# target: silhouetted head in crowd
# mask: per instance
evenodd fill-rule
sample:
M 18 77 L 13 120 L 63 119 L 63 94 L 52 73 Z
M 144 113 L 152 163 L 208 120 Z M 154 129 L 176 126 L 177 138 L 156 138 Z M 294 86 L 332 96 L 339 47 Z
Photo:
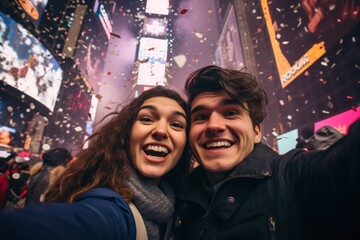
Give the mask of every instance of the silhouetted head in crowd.
M 73 158 L 71 154 L 67 149 L 58 147 L 59 148 L 55 148 L 46 152 L 42 155 L 43 164 L 53 166 L 64 165 L 64 166 Z
M 343 137 L 343 133 L 342 135 L 338 130 L 333 127 L 329 126 L 322 126 L 324 127 L 319 128 L 309 139 L 306 145 L 307 149 L 310 150 L 324 150 L 326 149 L 335 143 Z
M 313 136 L 314 132 L 314 130 L 313 126 L 306 126 L 308 127 L 303 127 L 305 128 L 301 129 L 300 134 L 302 139 L 303 139 L 306 143 L 308 139 Z

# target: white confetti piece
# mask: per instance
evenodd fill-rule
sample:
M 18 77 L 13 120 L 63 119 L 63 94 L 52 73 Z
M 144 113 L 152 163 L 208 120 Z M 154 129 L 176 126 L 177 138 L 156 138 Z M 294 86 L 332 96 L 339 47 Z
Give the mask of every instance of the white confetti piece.
M 75 127 L 74 130 L 78 132 L 82 131 L 83 129 L 79 126 L 77 127 Z
M 185 64 L 187 60 L 185 55 L 178 55 L 173 58 L 175 62 L 178 66 L 180 68 L 182 68 Z

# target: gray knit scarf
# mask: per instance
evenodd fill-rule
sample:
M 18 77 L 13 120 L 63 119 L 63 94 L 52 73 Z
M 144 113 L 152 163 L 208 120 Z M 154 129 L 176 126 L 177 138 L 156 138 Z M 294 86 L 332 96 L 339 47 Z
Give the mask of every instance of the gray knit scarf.
M 174 207 L 175 197 L 174 192 L 172 188 L 168 183 L 163 180 L 162 179 L 159 185 L 155 184 L 153 179 L 149 179 L 142 176 L 135 170 L 131 169 L 129 181 L 129 186 L 134 193 L 135 196 L 133 202 L 138 209 L 144 221 L 147 232 L 148 238 L 150 240 L 155 240 L 160 239 L 160 226 L 168 221 L 172 216 L 174 211 Z

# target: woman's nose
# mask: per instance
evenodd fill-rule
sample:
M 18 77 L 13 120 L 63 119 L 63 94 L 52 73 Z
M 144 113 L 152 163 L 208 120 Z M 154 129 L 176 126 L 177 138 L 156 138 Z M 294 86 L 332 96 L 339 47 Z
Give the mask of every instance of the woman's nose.
M 159 140 L 166 139 L 168 136 L 168 132 L 166 126 L 166 124 L 161 122 L 159 122 L 156 126 L 154 130 L 152 131 L 152 135 L 154 139 Z

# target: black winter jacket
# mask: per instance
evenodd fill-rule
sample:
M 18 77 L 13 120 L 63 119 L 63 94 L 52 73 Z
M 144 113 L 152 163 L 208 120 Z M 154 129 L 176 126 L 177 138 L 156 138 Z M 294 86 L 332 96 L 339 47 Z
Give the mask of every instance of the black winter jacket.
M 278 239 L 282 240 L 289 239 L 360 239 L 360 122 L 352 127 L 352 132 L 325 151 L 304 152 L 300 150 L 293 150 L 282 157 L 262 143 L 256 144 L 253 152 L 237 166 L 217 188 L 215 192 L 206 184 L 206 174 L 200 166 L 191 174 L 189 185 L 178 193 L 177 221 L 174 226 L 176 239 L 198 239 L 235 240 Z

